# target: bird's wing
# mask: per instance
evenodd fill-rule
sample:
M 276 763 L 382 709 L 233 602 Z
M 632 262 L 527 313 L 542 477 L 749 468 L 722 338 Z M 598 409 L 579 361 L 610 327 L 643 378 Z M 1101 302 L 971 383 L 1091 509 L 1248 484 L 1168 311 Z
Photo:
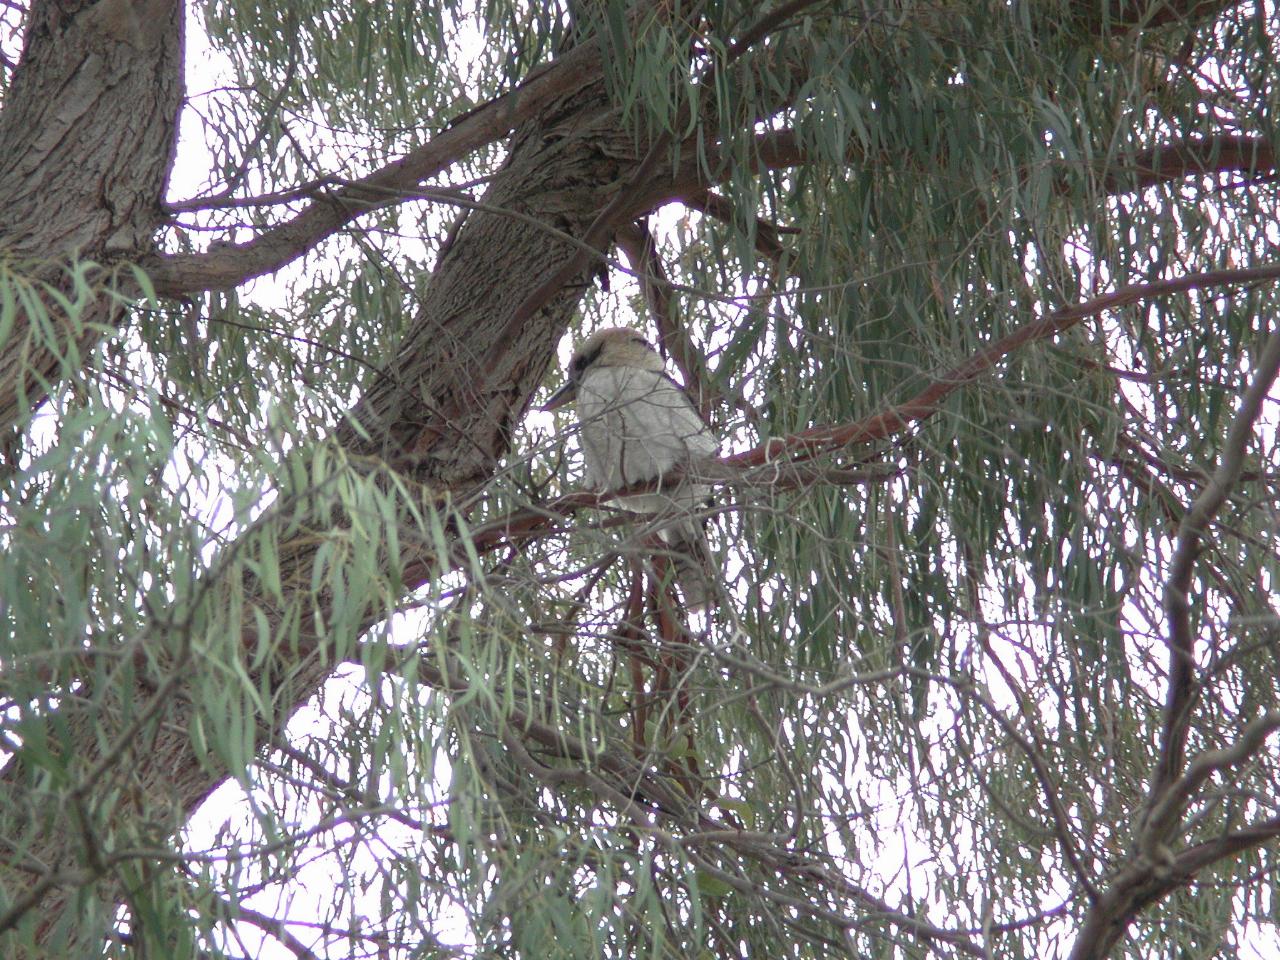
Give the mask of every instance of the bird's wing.
M 677 411 L 674 416 L 681 434 L 685 439 L 687 457 L 694 459 L 713 456 L 719 452 L 719 443 L 717 437 L 701 414 L 686 390 L 665 373 L 660 375 L 672 393 L 673 406 Z
M 719 445 L 683 390 L 664 374 L 630 367 L 607 367 L 587 372 L 579 387 L 578 403 L 589 482 L 599 489 L 615 489 L 653 479 L 691 459 L 713 455 Z

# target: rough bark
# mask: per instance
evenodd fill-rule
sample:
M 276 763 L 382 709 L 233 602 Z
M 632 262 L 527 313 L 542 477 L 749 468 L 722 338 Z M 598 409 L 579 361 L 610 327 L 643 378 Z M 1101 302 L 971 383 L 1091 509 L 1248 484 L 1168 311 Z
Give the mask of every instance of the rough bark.
M 563 237 L 582 237 L 639 161 L 631 137 L 619 131 L 600 84 L 587 78 L 514 137 L 509 160 L 485 198 L 485 206 L 517 210 L 560 233 L 497 214 L 476 211 L 468 218 L 436 271 L 417 318 L 396 361 L 360 404 L 356 415 L 375 438 L 371 444 L 349 428 L 341 431 L 342 440 L 356 453 L 381 456 L 436 489 L 462 490 L 487 478 L 507 448 L 510 424 L 521 414 L 590 279 L 590 266 L 513 330 L 511 322 L 530 291 L 573 260 L 581 248 Z M 114 760 L 111 779 L 119 782 L 121 799 L 111 814 L 118 835 L 129 836 L 145 817 L 172 833 L 225 776 L 200 763 L 188 737 L 192 712 L 180 681 L 166 689 L 163 678 L 154 677 L 134 691 L 134 704 L 148 704 L 163 696 L 158 731 Z M 6 886 L 33 894 L 41 941 L 64 950 L 87 946 L 78 938 L 102 933 L 59 924 L 79 894 L 76 887 L 98 876 L 86 832 L 71 828 L 67 811 L 41 810 L 39 782 L 33 771 L 15 764 L 5 771 L 6 797 L 0 808 L 4 836 L 38 835 L 42 871 L 2 877 Z M 252 679 L 277 693 L 275 718 L 261 718 L 260 738 L 270 739 L 296 706 L 316 692 L 334 664 L 319 656 L 270 660 Z M 88 708 L 83 715 L 67 717 L 87 751 L 97 755 L 126 731 L 102 729 L 107 712 Z M 294 577 L 309 583 L 310 552 L 285 548 L 281 554 L 295 554 Z M 95 894 L 99 904 L 110 904 L 120 893 L 104 871 Z M 81 757 L 76 767 L 91 770 L 95 756 Z M 257 639 L 246 634 L 245 647 L 253 650 Z
M 180 0 L 35 0 L 28 14 L 24 51 L 0 115 L 0 249 L 13 268 L 33 279 L 61 288 L 70 259 L 91 260 L 106 267 L 150 249 L 164 217 L 162 202 L 176 147 L 177 118 L 183 95 L 183 12 Z M 54 340 L 33 334 L 30 318 L 19 312 L 15 327 L 0 348 L 0 424 L 11 425 L 40 398 L 41 382 L 56 382 L 68 373 L 63 360 L 72 345 L 84 346 L 99 336 L 86 325 L 113 323 L 113 306 L 103 298 L 84 316 L 75 318 L 53 311 Z M 70 350 L 71 363 L 83 353 Z
M 427 483 L 454 489 L 487 478 L 506 447 L 509 426 L 522 415 L 528 398 L 542 380 L 548 363 L 589 280 L 590 269 L 557 291 L 533 317 L 511 330 L 511 323 L 531 292 L 573 260 L 581 248 L 563 237 L 581 238 L 631 174 L 640 159 L 629 135 L 622 133 L 597 81 L 557 100 L 537 123 L 526 126 L 513 138 L 510 161 L 485 196 L 483 206 L 524 214 L 552 229 L 492 212 L 472 211 L 438 266 L 421 310 L 391 369 L 374 383 L 357 410 L 358 419 L 377 438 L 372 446 L 356 439 L 350 430 L 341 436 L 357 452 L 378 454 L 389 462 L 404 465 Z

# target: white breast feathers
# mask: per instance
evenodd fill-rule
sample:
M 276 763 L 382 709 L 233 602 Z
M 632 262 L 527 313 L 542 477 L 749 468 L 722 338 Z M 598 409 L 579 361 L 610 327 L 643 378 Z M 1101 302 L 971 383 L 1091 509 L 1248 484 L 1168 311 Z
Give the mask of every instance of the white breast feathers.
M 577 399 L 588 486 L 600 491 L 616 490 L 654 479 L 693 460 L 709 457 L 717 453 L 717 441 L 680 386 L 662 373 L 626 366 L 608 366 L 586 370 L 579 385 Z M 665 495 L 627 498 L 626 508 L 641 511 L 657 511 L 673 505 L 692 506 L 706 500 L 707 488 L 699 485 L 683 485 L 678 496 Z

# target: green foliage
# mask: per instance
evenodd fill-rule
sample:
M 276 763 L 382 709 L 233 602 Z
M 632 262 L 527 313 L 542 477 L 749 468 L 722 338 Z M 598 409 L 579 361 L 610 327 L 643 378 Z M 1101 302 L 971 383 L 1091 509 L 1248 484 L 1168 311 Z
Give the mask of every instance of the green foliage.
M 251 957 L 266 940 L 328 956 L 963 956 L 967 945 L 1007 957 L 1066 955 L 1101 888 L 1134 861 L 1165 721 L 1170 619 L 1164 595 L 1182 517 L 1215 470 L 1279 307 L 1274 283 L 1146 297 L 1005 353 L 890 435 L 821 455 L 798 482 L 767 466 L 718 486 L 709 535 L 725 574 L 721 601 L 675 636 L 635 587 L 653 552 L 615 509 L 581 509 L 518 540 L 504 524 L 543 516 L 582 476 L 571 420 L 529 416 L 488 478 L 463 490 L 421 485 L 416 449 L 356 455 L 354 405 L 394 377 L 455 212 L 414 200 L 365 216 L 262 288 L 157 303 L 142 277 L 73 262 L 67 294 L 29 281 L 22 265 L 0 262 L 0 345 L 10 346 L 19 309 L 32 320 L 19 354 L 57 353 L 49 400 L 26 412 L 0 480 L 0 735 L 14 763 L 2 798 L 1 941 L 19 957 L 94 937 L 112 956 Z M 651 222 L 680 322 L 702 354 L 726 454 L 819 426 L 851 424 L 912 400 L 1030 323 L 1124 285 L 1274 262 L 1278 194 L 1270 171 L 1217 171 L 1223 134 L 1276 141 L 1275 12 L 1246 6 L 1142 29 L 1086 19 L 1080 4 L 807 4 L 755 37 L 759 4 L 719 2 L 644 7 L 607 1 L 561 4 L 208 3 L 202 21 L 235 81 L 190 100 L 213 158 L 207 192 L 226 200 L 286 190 L 321 176 L 350 180 L 427 140 L 573 43 L 600 42 L 616 124 L 674 163 L 693 155 L 732 215 L 670 205 Z M 1242 474 L 1207 533 L 1192 589 L 1197 695 L 1189 714 L 1188 757 L 1228 747 L 1277 701 L 1277 416 L 1273 397 L 1248 442 Z M 1114 955 L 1208 957 L 1274 936 L 1278 917 L 1274 839 L 1225 858 L 1140 914 Z M 1173 854 L 1274 819 L 1280 766 L 1266 747 L 1196 788 L 1171 846 Z M 79 900 L 38 948 L 41 912 L 16 910 L 47 834 L 75 832 L 56 890 Z M 202 248 L 191 223 L 231 240 L 289 217 L 292 201 L 185 212 L 163 241 L 172 251 Z M 629 275 L 617 269 L 583 300 L 572 335 L 623 322 L 653 328 Z M 104 292 L 128 304 L 129 323 L 87 356 L 55 326 Z M 199 778 L 160 786 L 135 774 L 139 758 L 190 748 L 207 778 L 232 780 L 210 799 Z M 1135 159 L 1171 143 L 1207 144 L 1195 167 L 1163 179 Z M 500 176 L 505 158 L 491 146 L 449 171 L 457 184 Z

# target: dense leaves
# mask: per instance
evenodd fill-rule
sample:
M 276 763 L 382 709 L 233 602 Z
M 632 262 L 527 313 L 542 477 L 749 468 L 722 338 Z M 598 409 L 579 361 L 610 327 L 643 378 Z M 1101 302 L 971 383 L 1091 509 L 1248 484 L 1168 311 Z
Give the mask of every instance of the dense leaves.
M 1276 604 L 1280 442 L 1274 9 L 1245 3 L 597 3 L 193 3 L 182 139 L 154 245 L 51 249 L 34 265 L 0 224 L 0 334 L 20 395 L 0 478 L 0 741 L 9 759 L 0 804 L 0 938 L 6 956 L 893 956 L 1253 956 L 1277 935 L 1280 621 Z M 664 560 L 641 521 L 584 492 L 573 420 L 529 410 L 562 377 L 554 344 L 624 323 L 660 344 L 723 438 L 721 465 L 690 465 L 717 485 L 707 531 L 724 569 L 720 603 L 691 616 L 662 587 Z M 163 3 L 103 1 L 78 10 L 33 2 L 26 45 L 69 43 L 76 17 L 154 16 Z M 5 112 L 25 104 L 19 48 L 3 44 Z M 59 360 L 32 373 L 37 346 Z

